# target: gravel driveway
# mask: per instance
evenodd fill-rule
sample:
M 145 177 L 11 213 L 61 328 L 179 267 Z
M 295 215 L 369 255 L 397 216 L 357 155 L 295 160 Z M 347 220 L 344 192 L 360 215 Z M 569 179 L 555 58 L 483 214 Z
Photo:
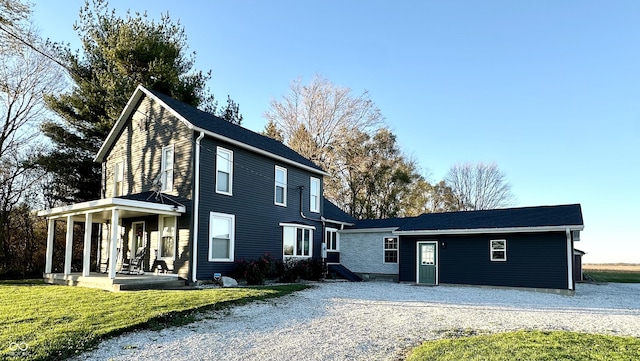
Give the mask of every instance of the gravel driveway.
M 566 330 L 640 337 L 640 284 L 609 284 L 605 285 L 579 284 L 575 297 L 524 291 L 452 286 L 422 287 L 405 284 L 377 282 L 349 283 L 337 282 L 333 283 L 318 283 L 311 289 L 283 297 L 205 314 L 202 320 L 186 326 L 155 331 L 136 331 L 101 343 L 98 349 L 80 356 L 76 360 L 303 360 L 397 360 L 413 347 L 426 340 L 444 337 L 463 331 L 496 332 L 527 329 L 546 330 Z

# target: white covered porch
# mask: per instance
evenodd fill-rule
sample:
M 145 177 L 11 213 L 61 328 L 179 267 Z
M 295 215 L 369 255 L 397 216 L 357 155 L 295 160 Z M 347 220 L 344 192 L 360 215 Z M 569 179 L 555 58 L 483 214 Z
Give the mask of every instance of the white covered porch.
M 120 226 L 122 219 L 127 218 L 142 217 L 152 215 L 162 215 L 179 216 L 185 213 L 185 206 L 178 204 L 169 204 L 147 201 L 119 198 L 114 197 L 74 204 L 45 210 L 38 212 L 38 216 L 46 217 L 48 222 L 46 257 L 44 276 L 45 282 L 58 283 L 53 281 L 63 279 L 72 279 L 76 277 L 90 278 L 92 228 L 91 224 L 98 223 Z M 64 253 L 64 265 L 62 274 L 52 274 L 55 231 L 55 221 L 66 221 L 66 231 Z M 82 259 L 82 273 L 72 275 L 72 263 L 74 227 L 74 223 L 85 223 Z M 107 278 L 113 282 L 116 278 L 116 267 L 118 259 L 118 248 L 119 240 L 118 227 L 111 226 L 108 235 L 110 239 L 108 253 Z M 104 275 L 94 274 L 102 279 Z

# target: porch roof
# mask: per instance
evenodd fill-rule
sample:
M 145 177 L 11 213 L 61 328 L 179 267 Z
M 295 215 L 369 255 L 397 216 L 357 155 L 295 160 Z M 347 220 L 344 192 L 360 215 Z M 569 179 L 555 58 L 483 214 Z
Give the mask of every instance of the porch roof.
M 156 199 L 144 200 L 113 197 L 73 204 L 39 211 L 36 215 L 53 219 L 71 216 L 72 217 L 78 216 L 78 218 L 88 213 L 92 214 L 94 221 L 103 221 L 111 218 L 111 211 L 117 208 L 120 212 L 120 218 L 126 218 L 150 215 L 156 215 L 160 214 L 180 216 L 186 212 L 186 207 L 174 201 L 168 202 L 169 204 L 158 203 Z

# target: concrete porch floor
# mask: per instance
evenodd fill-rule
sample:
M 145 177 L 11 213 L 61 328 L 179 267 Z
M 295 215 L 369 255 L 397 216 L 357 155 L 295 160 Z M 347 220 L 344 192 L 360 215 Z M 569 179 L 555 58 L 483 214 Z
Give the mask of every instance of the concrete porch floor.
M 87 278 L 78 272 L 66 275 L 61 273 L 45 273 L 43 276 L 44 282 L 50 284 L 76 286 L 102 289 L 110 291 L 140 290 L 153 289 L 188 289 L 193 288 L 186 285 L 185 279 L 179 279 L 177 275 L 161 275 L 149 274 L 139 275 L 117 274 L 116 279 L 110 279 L 106 273 L 91 273 Z

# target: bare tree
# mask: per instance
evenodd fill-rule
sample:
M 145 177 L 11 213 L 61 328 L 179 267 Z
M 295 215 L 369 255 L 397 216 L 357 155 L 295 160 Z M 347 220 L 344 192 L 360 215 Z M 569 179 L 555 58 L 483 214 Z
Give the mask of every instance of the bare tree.
M 316 75 L 306 86 L 300 78 L 290 83 L 290 92 L 280 100 L 271 100 L 270 108 L 263 116 L 269 121 L 263 133 L 283 142 L 304 156 L 312 160 L 331 175 L 325 179 L 325 195 L 335 202 L 345 205 L 348 201 L 341 202 L 341 197 L 345 195 L 348 185 L 341 183 L 338 175 L 353 163 L 343 157 L 350 152 L 344 148 L 352 146 L 354 137 L 364 135 L 368 140 L 383 126 L 383 117 L 380 111 L 370 99 L 367 91 L 357 95 L 349 88 L 336 85 L 320 75 Z
M 328 166 L 325 152 L 340 144 L 348 133 L 355 131 L 364 132 L 371 135 L 382 125 L 383 119 L 380 111 L 369 98 L 367 91 L 355 96 L 350 88 L 337 86 L 322 76 L 316 75 L 308 85 L 304 85 L 301 78 L 290 83 L 290 94 L 285 95 L 281 101 L 273 99 L 270 104 L 270 108 L 264 115 L 267 120 L 275 124 L 281 130 L 284 142 L 287 143 L 299 133 L 302 126 L 307 131 L 321 153 L 312 157 L 324 167 Z
M 48 114 L 43 99 L 43 94 L 58 92 L 64 84 L 64 79 L 59 68 L 48 59 L 30 47 L 16 45 L 11 52 L 0 52 L 0 260 L 8 248 L 7 242 L 10 238 L 9 229 L 11 212 L 16 205 L 23 201 L 41 173 L 28 161 L 38 147 L 39 126 Z M 31 44 L 35 43 L 35 37 L 31 35 L 27 39 Z
M 447 185 L 451 188 L 456 204 L 457 210 L 477 210 L 501 208 L 511 206 L 515 203 L 515 197 L 511 192 L 511 185 L 507 182 L 505 173 L 501 172 L 495 163 L 488 164 L 482 163 L 473 164 L 469 163 L 457 164 L 450 169 L 445 178 Z

